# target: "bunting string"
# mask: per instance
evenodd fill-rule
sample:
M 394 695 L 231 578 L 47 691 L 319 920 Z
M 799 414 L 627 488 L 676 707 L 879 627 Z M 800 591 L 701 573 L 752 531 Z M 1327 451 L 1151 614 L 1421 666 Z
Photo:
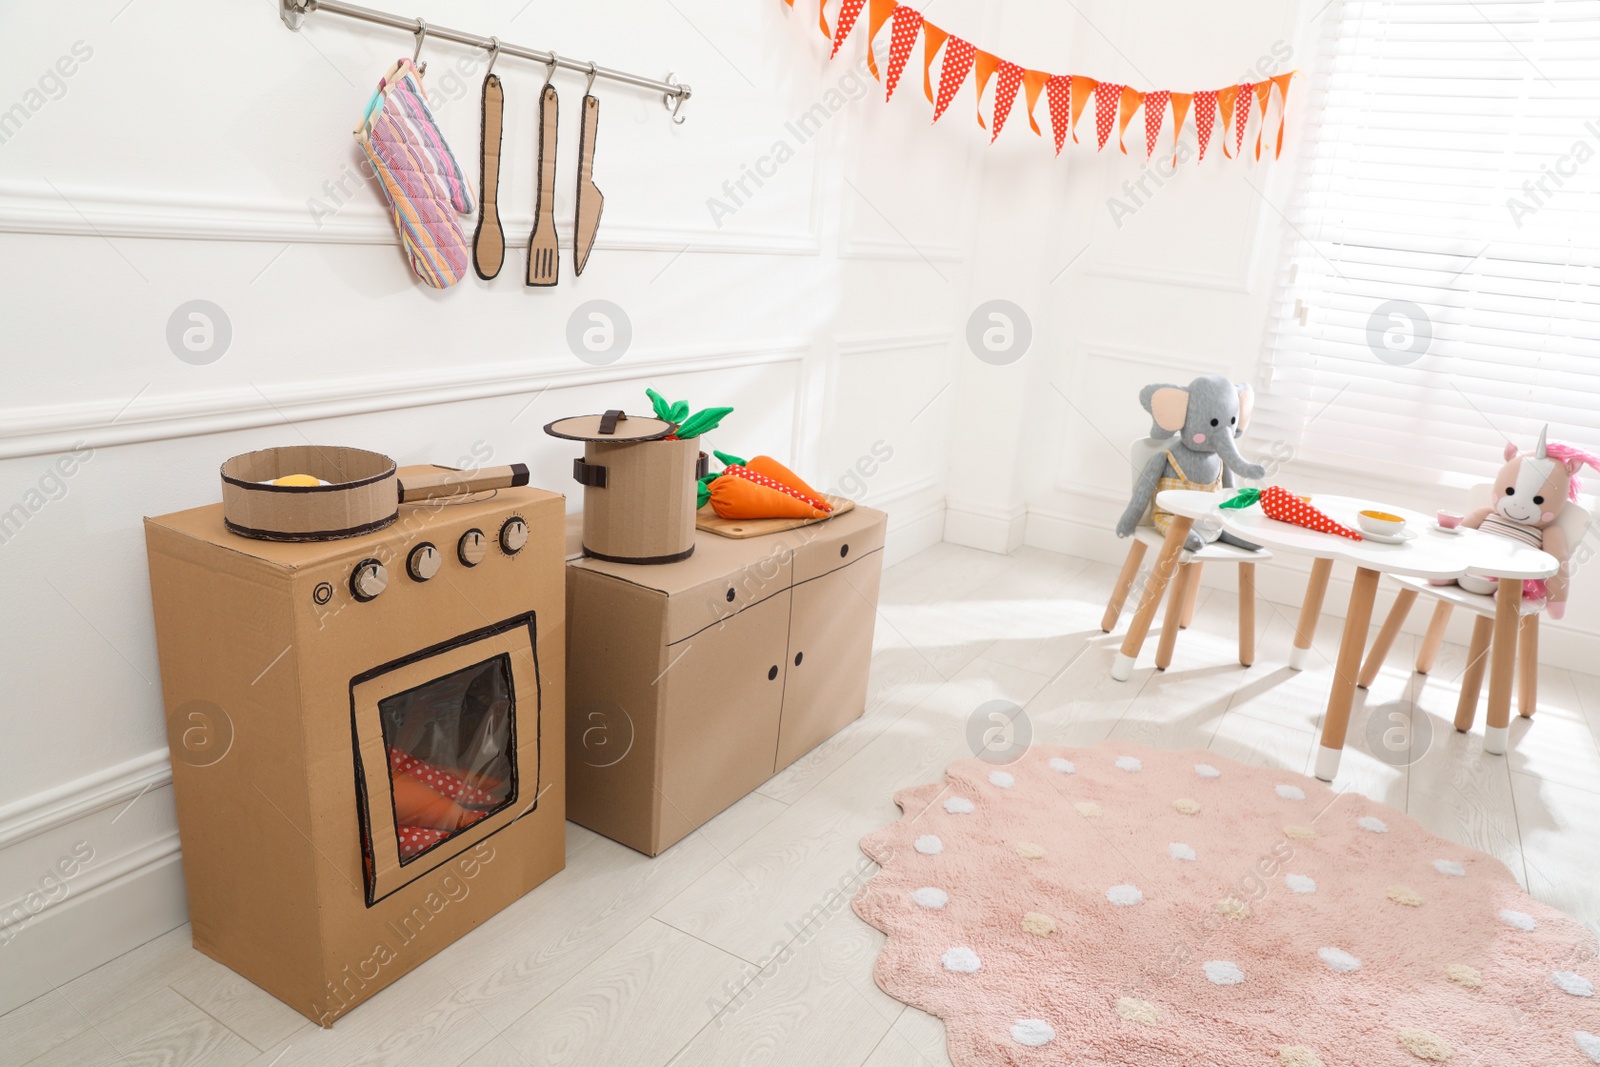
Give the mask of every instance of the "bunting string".
M 1029 125 L 1035 136 L 1045 136 L 1035 112 L 1041 97 L 1048 110 L 1051 139 L 1059 156 L 1069 134 L 1076 145 L 1079 120 L 1092 98 L 1095 150 L 1103 150 L 1115 128 L 1119 150 L 1127 155 L 1126 133 L 1135 116 L 1142 111 L 1146 159 L 1153 156 L 1159 136 L 1170 114 L 1174 165 L 1178 159 L 1178 143 L 1186 122 L 1192 117 L 1200 161 L 1204 160 L 1219 118 L 1222 126 L 1221 149 L 1226 158 L 1242 158 L 1247 128 L 1256 114 L 1255 160 L 1260 160 L 1272 98 L 1277 97 L 1277 130 L 1271 139 L 1273 158 L 1281 157 L 1289 87 L 1295 71 L 1214 89 L 1183 92 L 1167 89 L 1144 91 L 1075 74 L 1059 74 L 1024 67 L 986 51 L 924 19 L 919 11 L 894 0 L 833 0 L 838 6 L 830 32 L 827 15 L 828 0 L 818 0 L 818 27 L 832 43 L 830 58 L 835 58 L 867 10 L 867 66 L 873 77 L 885 82 L 885 100 L 891 98 L 915 48 L 919 35 L 922 39 L 923 88 L 937 122 L 969 79 L 975 83 L 977 124 L 990 132 L 991 143 L 999 137 L 1021 91 Z M 887 71 L 880 73 L 873 45 L 886 25 L 890 28 Z M 989 121 L 984 120 L 983 101 L 989 82 L 995 82 Z M 936 91 L 932 73 L 933 61 L 942 55 Z

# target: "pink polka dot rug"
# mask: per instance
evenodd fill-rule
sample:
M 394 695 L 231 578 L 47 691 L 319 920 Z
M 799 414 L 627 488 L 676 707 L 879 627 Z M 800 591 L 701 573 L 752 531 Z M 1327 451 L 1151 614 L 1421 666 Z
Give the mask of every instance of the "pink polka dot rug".
M 857 914 L 888 937 L 875 966 L 875 980 L 888 995 L 945 1021 L 950 1059 L 955 1066 L 1076 1064 L 1247 1067 L 1370 1067 L 1446 1063 L 1483 1067 L 1600 1065 L 1600 965 L 1595 938 L 1580 922 L 1529 897 L 1499 860 L 1441 838 L 1399 811 L 1297 774 L 1235 763 L 1207 752 L 1172 752 L 1108 743 L 1086 749 L 1035 747 L 1005 766 L 975 759 L 951 764 L 944 781 L 897 793 L 902 819 L 865 837 L 860 846 L 881 868 L 852 901 Z

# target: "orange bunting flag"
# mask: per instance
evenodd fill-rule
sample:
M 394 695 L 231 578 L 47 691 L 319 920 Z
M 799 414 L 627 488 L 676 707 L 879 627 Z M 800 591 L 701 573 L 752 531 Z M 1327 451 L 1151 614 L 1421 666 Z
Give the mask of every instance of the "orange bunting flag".
M 891 98 L 908 61 L 922 23 L 922 16 L 918 10 L 902 5 L 894 8 L 891 26 L 891 39 L 888 68 L 886 78 L 886 101 Z
M 836 19 L 833 37 L 833 46 L 830 59 L 836 57 L 841 46 L 853 28 L 858 17 L 865 4 L 865 0 L 843 0 L 841 8 Z
M 1256 161 L 1260 159 L 1262 135 L 1265 129 L 1269 99 L 1272 87 L 1272 80 L 1256 83 L 1254 90 L 1259 103 L 1260 115 L 1260 120 L 1254 152 Z
M 1280 110 L 1274 158 L 1281 157 L 1283 142 L 1284 120 L 1287 108 L 1287 94 L 1290 84 L 1295 72 L 1291 72 L 1273 77 L 1271 81 L 1279 87 L 1279 104 Z
M 1148 92 L 1144 97 L 1146 153 L 1148 160 L 1153 154 L 1153 149 L 1160 132 L 1171 95 L 1170 91 L 1162 90 Z
M 949 105 L 955 94 L 973 69 L 976 51 L 971 43 L 953 35 L 949 38 L 942 63 L 938 94 L 933 119 L 935 123 Z
M 931 65 L 934 58 L 949 36 L 947 32 L 925 20 L 923 24 L 924 44 L 924 87 L 925 95 L 929 103 L 935 103 L 935 98 L 931 81 Z
M 1098 82 L 1094 88 L 1095 110 L 1094 120 L 1097 140 L 1097 150 L 1102 150 L 1109 136 L 1116 117 L 1123 87 L 1119 84 L 1107 82 Z
M 1173 116 L 1173 139 L 1174 147 L 1173 166 L 1177 165 L 1179 139 L 1186 115 L 1189 110 L 1194 94 L 1174 92 L 1170 94 Z
M 1124 142 L 1125 133 L 1133 115 L 1139 108 L 1146 95 L 1125 86 L 1122 87 L 1118 118 L 1119 147 L 1124 155 L 1128 154 Z
M 1194 110 L 1199 152 L 1198 159 L 1203 162 L 1219 109 L 1219 91 L 1204 90 L 1195 93 L 1193 97 Z
M 1235 156 L 1239 155 L 1242 147 L 1242 142 L 1250 116 L 1253 85 L 1249 83 L 1243 83 L 1238 88 L 1238 92 L 1235 98 L 1234 129 L 1234 152 Z
M 1050 76 L 1045 72 L 1028 70 L 1023 73 L 1023 83 L 1029 124 L 1035 134 L 1042 136 L 1042 131 L 1038 122 L 1034 116 L 1036 104 Z
M 1222 148 L 1226 157 L 1232 158 L 1227 145 L 1228 135 L 1232 130 L 1235 105 L 1239 92 L 1239 86 L 1230 86 L 1217 91 L 1217 101 L 1225 132 L 1222 141 Z
M 1102 151 L 1115 127 L 1120 152 L 1127 156 L 1126 132 L 1142 107 L 1146 159 L 1152 159 L 1169 109 L 1172 117 L 1173 165 L 1179 162 L 1185 120 L 1193 111 L 1200 161 L 1204 160 L 1220 114 L 1223 128 L 1222 150 L 1229 159 L 1241 157 L 1252 110 L 1260 111 L 1254 151 L 1258 162 L 1266 136 L 1274 85 L 1279 99 L 1274 157 L 1282 157 L 1288 91 L 1296 71 L 1218 89 L 1184 93 L 1162 90 L 1143 92 L 1121 83 L 1097 81 L 1093 78 L 1028 69 L 985 51 L 925 20 L 919 11 L 895 0 L 840 0 L 832 31 L 828 28 L 827 0 L 819 0 L 817 25 L 831 43 L 829 59 L 835 59 L 866 9 L 868 15 L 866 62 L 872 77 L 885 82 L 885 101 L 892 99 L 921 33 L 923 40 L 923 93 L 934 107 L 933 121 L 940 119 L 970 75 L 975 79 L 977 124 L 991 133 L 991 144 L 999 138 L 1022 92 L 1030 128 L 1037 135 L 1044 136 L 1036 112 L 1041 96 L 1048 99 L 1052 137 L 1059 157 L 1069 133 L 1076 144 L 1083 112 L 1093 99 L 1096 150 Z M 879 71 L 874 45 L 886 23 L 890 26 L 887 78 Z M 996 76 L 991 118 L 983 115 L 983 96 Z M 937 92 L 931 68 L 942 52 Z M 796 0 L 783 0 L 792 9 Z
M 897 6 L 896 0 L 870 0 L 869 13 L 869 25 L 867 47 L 867 63 L 870 72 L 875 79 L 880 78 L 873 50 L 873 44 L 880 30 Z
M 1000 61 L 996 56 L 982 50 L 977 50 L 975 60 L 975 70 L 977 105 L 977 120 L 980 126 L 987 129 L 989 125 L 984 121 L 981 111 L 981 100 L 989 80 L 998 69 Z
M 1004 60 L 999 63 L 994 104 L 994 122 L 991 139 L 991 144 L 998 137 L 1005 123 L 1021 85 L 1024 73 L 1023 68 Z
M 1070 75 L 1054 75 L 1049 78 L 1046 84 L 1046 93 L 1048 101 L 1056 154 L 1059 155 L 1064 145 L 1069 125 L 1070 104 L 1072 79 Z
M 1098 83 L 1093 79 L 1082 76 L 1072 76 L 1070 83 L 1070 108 L 1069 127 L 1075 144 L 1078 143 L 1076 127 L 1089 98 L 1095 93 Z

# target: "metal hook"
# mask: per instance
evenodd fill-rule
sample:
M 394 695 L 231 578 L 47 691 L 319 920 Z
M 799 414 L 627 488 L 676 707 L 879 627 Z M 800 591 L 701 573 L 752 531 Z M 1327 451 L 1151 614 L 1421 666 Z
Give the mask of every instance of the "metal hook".
M 420 59 L 420 54 L 428 32 L 427 22 L 419 16 L 416 20 L 417 27 L 414 32 L 416 41 L 413 58 L 413 65 L 417 65 Z
M 497 37 L 491 35 L 489 49 L 489 62 L 485 74 L 485 79 L 491 74 L 498 56 L 500 45 Z
M 592 95 L 592 91 L 596 76 L 597 64 L 591 60 L 588 66 L 587 81 L 585 93 L 586 96 Z
M 676 82 L 673 72 L 669 72 L 665 79 L 666 84 L 674 86 L 674 91 L 663 93 L 663 107 L 671 112 L 671 121 L 676 125 L 683 125 L 687 117 L 679 113 L 684 103 L 692 94 L 690 86 Z
M 553 50 L 549 53 L 550 59 L 546 62 L 547 68 L 547 84 L 552 83 L 555 72 L 559 63 L 559 57 Z

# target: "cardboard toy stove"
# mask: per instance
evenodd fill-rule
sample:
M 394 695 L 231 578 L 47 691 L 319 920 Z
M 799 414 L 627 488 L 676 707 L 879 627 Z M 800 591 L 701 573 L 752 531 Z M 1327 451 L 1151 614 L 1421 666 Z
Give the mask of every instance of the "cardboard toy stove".
M 764 536 L 735 539 L 700 530 L 693 534 L 693 555 L 679 562 L 642 568 L 588 557 L 568 564 L 569 688 L 567 746 L 569 819 L 649 855 L 656 856 L 864 713 L 886 529 L 885 513 L 858 506 L 826 521 Z
M 357 511 L 340 518 L 325 499 L 372 475 L 370 461 L 346 467 L 340 449 L 320 449 L 232 466 L 224 475 L 245 482 L 258 538 L 231 532 L 238 510 L 216 504 L 146 520 L 147 547 L 193 944 L 324 1027 L 564 867 L 564 499 L 527 486 L 525 467 L 474 474 L 427 466 L 391 470 L 386 502 L 358 486 Z M 303 494 L 278 493 L 238 474 L 266 476 L 319 464 Z M 265 540 L 264 536 L 298 537 L 377 522 L 374 532 L 326 540 Z M 314 523 L 294 501 L 317 500 Z

